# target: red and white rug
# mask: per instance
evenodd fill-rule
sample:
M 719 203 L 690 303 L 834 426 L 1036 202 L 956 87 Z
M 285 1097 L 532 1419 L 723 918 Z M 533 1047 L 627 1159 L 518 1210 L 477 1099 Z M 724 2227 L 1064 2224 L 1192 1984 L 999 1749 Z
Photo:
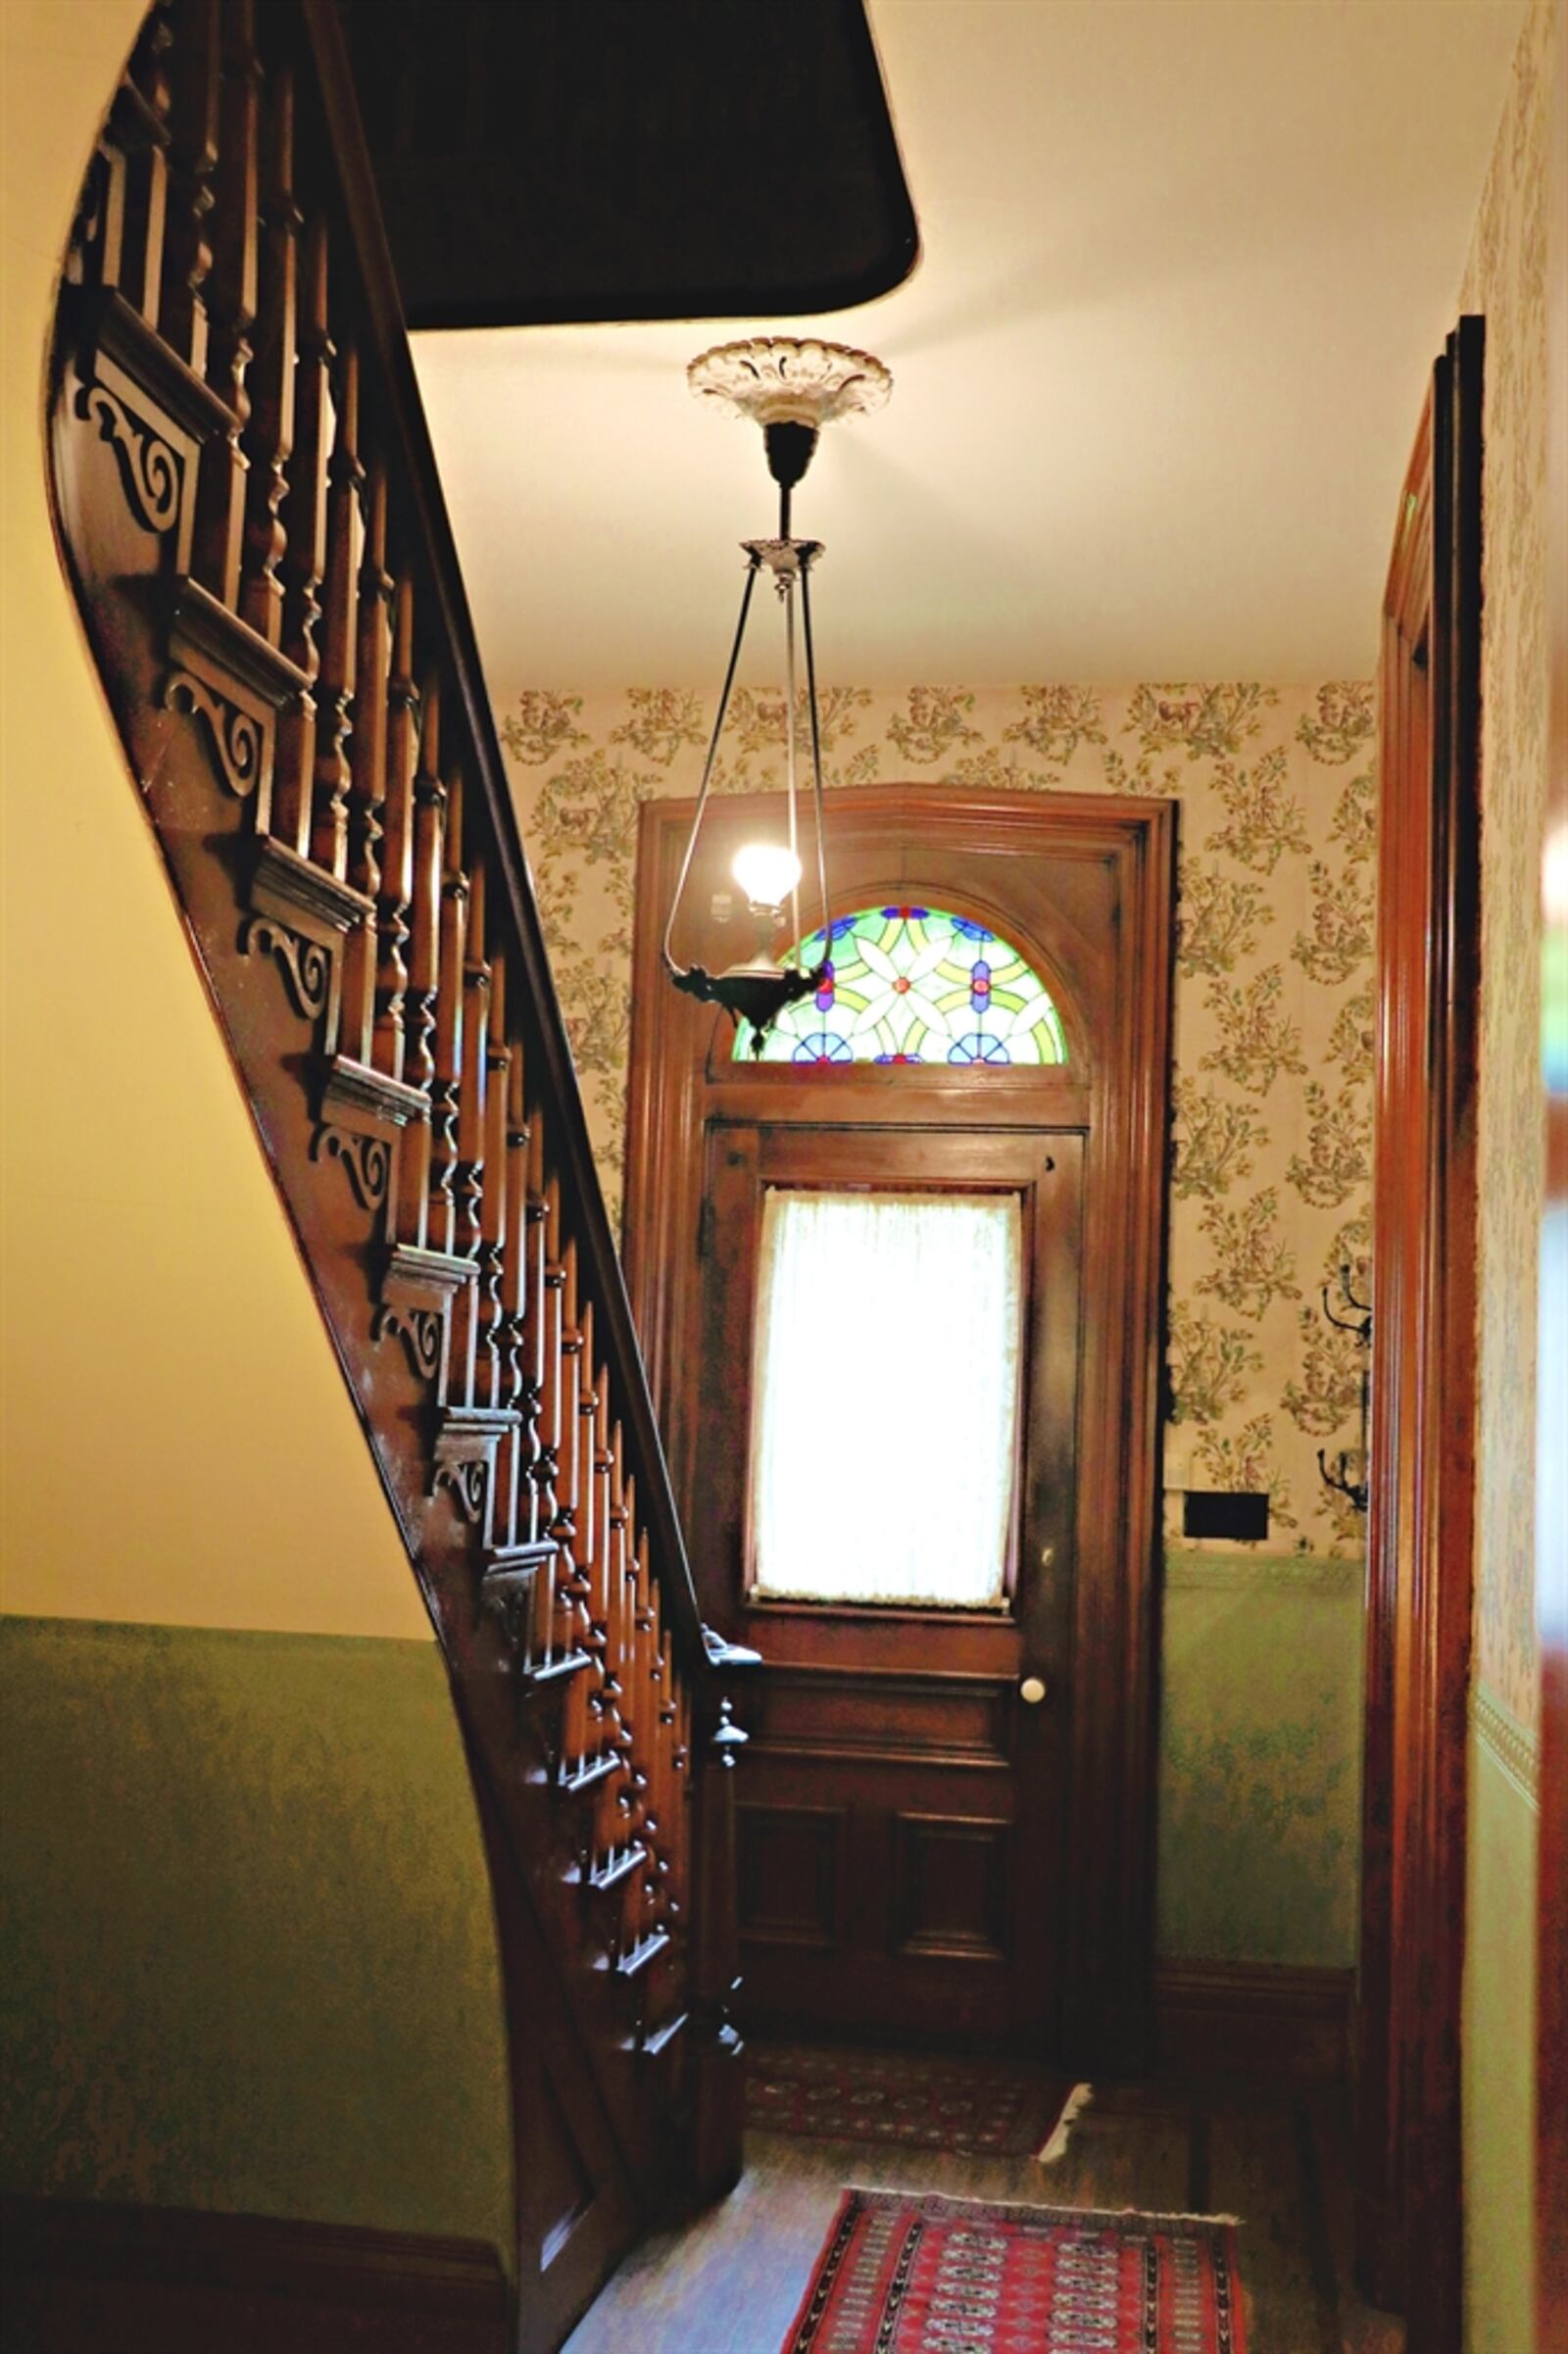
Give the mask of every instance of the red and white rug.
M 1048 2164 L 1064 2151 L 1068 2128 L 1090 2097 L 1089 2085 L 1074 2085 L 1069 2079 L 1006 2062 L 948 2055 L 760 2043 L 752 2038 L 747 2047 L 747 2118 L 754 2128 L 785 2133 L 979 2156 L 1033 2155 Z
M 1233 2227 L 1222 2219 L 1035 2208 L 854 2188 L 847 2190 L 782 2354 L 1247 2354 Z

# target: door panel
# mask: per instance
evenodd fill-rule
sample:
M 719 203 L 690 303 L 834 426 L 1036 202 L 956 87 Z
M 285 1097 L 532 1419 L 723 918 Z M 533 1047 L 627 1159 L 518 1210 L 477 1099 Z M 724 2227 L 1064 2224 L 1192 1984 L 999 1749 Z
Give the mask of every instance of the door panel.
M 845 1806 L 775 1806 L 749 1799 L 738 1809 L 738 1905 L 743 1934 L 752 1944 L 835 1952 L 843 1946 L 847 1875 L 845 1864 L 850 1814 Z
M 711 1121 L 705 1162 L 709 1211 L 701 1315 L 699 1447 L 710 1476 L 691 1539 L 704 1591 L 731 1594 L 734 1632 L 764 1655 L 750 1706 L 746 1799 L 740 1813 L 741 1921 L 748 2014 L 755 2020 L 809 2028 L 1050 2041 L 1053 2024 L 1054 1911 L 1061 1865 L 1067 1727 L 1063 1706 L 1071 1619 L 1083 1159 L 1082 1133 L 972 1125 L 930 1127 Z M 768 1184 L 919 1192 L 997 1190 L 1017 1196 L 1023 1208 L 1023 1376 L 1005 1606 L 984 1611 L 768 1602 L 749 1595 L 747 1484 L 760 1207 Z M 933 1368 L 921 1407 L 940 1428 L 940 1368 Z M 1048 1697 L 1031 1707 L 1018 1696 L 1022 1677 L 1043 1681 Z M 829 1402 L 828 1420 L 854 1414 L 853 1395 Z M 961 1477 L 934 1447 L 932 1477 Z

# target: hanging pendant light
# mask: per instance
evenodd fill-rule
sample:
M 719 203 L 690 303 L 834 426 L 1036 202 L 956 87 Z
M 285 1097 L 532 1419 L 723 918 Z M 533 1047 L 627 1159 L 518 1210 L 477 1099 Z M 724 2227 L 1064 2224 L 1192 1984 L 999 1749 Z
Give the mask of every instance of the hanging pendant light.
M 819 716 L 810 613 L 810 573 L 823 545 L 791 536 L 791 497 L 811 460 L 822 424 L 883 406 L 893 381 L 884 365 L 865 353 L 833 343 L 778 337 L 746 340 L 710 349 L 688 367 L 692 392 L 762 426 L 769 472 L 779 488 L 778 535 L 740 543 L 748 559 L 736 629 L 705 762 L 701 786 L 665 928 L 662 953 L 675 987 L 753 1025 L 755 1053 L 781 1011 L 819 985 L 824 969 L 786 965 L 760 957 L 714 975 L 699 964 L 682 967 L 672 952 L 676 920 L 693 864 L 758 577 L 766 570 L 781 606 L 784 632 L 786 821 L 783 839 L 749 842 L 736 856 L 731 869 L 754 916 L 777 928 L 788 912 L 790 940 L 800 954 L 801 825 L 797 703 L 797 608 L 805 670 L 817 884 L 823 940 L 830 939 Z

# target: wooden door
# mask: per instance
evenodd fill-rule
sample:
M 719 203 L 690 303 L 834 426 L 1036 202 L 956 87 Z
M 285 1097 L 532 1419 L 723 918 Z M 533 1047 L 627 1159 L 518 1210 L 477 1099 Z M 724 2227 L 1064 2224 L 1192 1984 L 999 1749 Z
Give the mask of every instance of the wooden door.
M 1356 2046 L 1358 2274 L 1378 2302 L 1405 2308 L 1412 2346 L 1454 2354 L 1462 2339 L 1461 1992 L 1463 1968 L 1476 1414 L 1477 1033 L 1480 998 L 1480 681 L 1483 321 L 1464 318 L 1438 364 L 1404 488 L 1384 605 L 1380 752 L 1377 1145 L 1374 1199 L 1372 1418 L 1361 1920 Z
M 1083 1132 L 1072 1128 L 803 1122 L 785 1103 L 776 1119 L 710 1121 L 706 1142 L 709 1243 L 701 1298 L 699 1458 L 707 1467 L 700 1518 L 691 1529 L 695 1570 L 711 1591 L 740 1571 L 746 1636 L 765 1657 L 740 1811 L 739 1913 L 748 2016 L 781 2025 L 1048 2043 L 1054 2030 L 1056 1918 L 1061 1899 L 1080 1314 Z M 770 1190 L 1015 1200 L 1021 1211 L 1021 1374 L 1004 1596 L 989 1609 L 762 1599 L 756 1593 L 749 1492 L 761 1210 Z M 858 1396 L 876 1383 L 932 1438 L 931 1481 L 962 1480 L 963 1465 L 941 1459 L 942 1364 L 886 1362 L 872 1331 L 854 1332 L 839 1301 L 808 1300 L 807 1332 L 823 1320 L 822 1450 L 851 1444 Z
M 727 1020 L 668 989 L 658 947 L 691 813 L 689 805 L 650 804 L 642 814 L 625 1242 L 631 1291 L 678 1486 L 704 1618 L 763 1655 L 744 1709 L 749 1741 L 739 1781 L 744 2017 L 838 2031 L 1032 2043 L 1087 2067 L 1137 2066 L 1149 2055 L 1159 1362 L 1174 809 L 1160 802 L 881 786 L 827 796 L 834 912 L 917 903 L 977 920 L 1014 944 L 1049 986 L 1067 1038 L 1065 1062 L 1050 1068 L 754 1065 L 734 1058 Z M 767 1600 L 752 1589 L 748 1480 L 759 1228 L 770 1188 L 1012 1196 L 1024 1229 L 1024 1368 L 1004 1592 L 986 1609 Z M 715 969 L 750 948 L 724 932 L 728 858 L 765 811 L 730 798 L 712 807 L 693 873 L 691 954 Z

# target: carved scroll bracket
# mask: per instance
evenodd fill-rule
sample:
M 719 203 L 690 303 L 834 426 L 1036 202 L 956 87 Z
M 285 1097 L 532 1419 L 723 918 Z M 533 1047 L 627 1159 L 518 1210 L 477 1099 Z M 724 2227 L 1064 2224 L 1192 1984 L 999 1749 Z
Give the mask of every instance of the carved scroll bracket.
M 309 690 L 304 673 L 197 582 L 187 577 L 175 578 L 167 638 L 171 669 L 160 696 L 164 709 L 182 710 L 203 720 L 220 781 L 239 798 L 255 797 L 253 819 L 257 833 L 266 834 L 270 823 L 276 716 Z
M 301 1015 L 314 1021 L 325 1015 L 332 994 L 334 973 L 331 953 L 318 942 L 305 938 L 271 917 L 252 915 L 242 921 L 239 937 L 239 951 L 245 957 L 260 952 L 272 954 L 284 978 L 290 1002 Z
M 382 1302 L 376 1309 L 372 1319 L 371 1338 L 377 1341 L 393 1337 L 403 1339 L 414 1372 L 423 1379 L 435 1381 L 441 1372 L 446 1327 L 442 1313 L 438 1309 L 408 1306 L 392 1306 Z
M 270 768 L 270 736 L 263 721 L 214 691 L 190 671 L 177 667 L 166 678 L 161 699 L 164 709 L 181 710 L 204 720 L 210 746 L 222 783 L 240 800 L 251 796 Z
M 78 385 L 74 402 L 76 416 L 97 425 L 101 438 L 114 448 L 126 502 L 138 525 L 163 537 L 172 535 L 175 572 L 188 572 L 194 524 L 196 465 L 201 447 L 232 422 L 222 403 L 116 289 L 100 289 L 83 298 L 74 353 Z
M 416 1375 L 436 1384 L 438 1399 L 445 1399 L 452 1302 L 460 1288 L 475 1279 L 473 1263 L 467 1259 L 400 1243 L 390 1251 L 371 1327 L 372 1339 L 402 1338 Z
M 272 839 L 260 842 L 248 896 L 253 913 L 241 930 L 241 953 L 251 954 L 258 945 L 272 949 L 287 979 L 297 1010 L 322 1021 L 322 1043 L 329 1048 L 335 1033 L 342 941 L 351 928 L 365 919 L 371 905 L 364 896 Z M 309 988 L 299 986 L 302 975 L 308 978 Z
M 318 1162 L 324 1155 L 338 1159 L 347 1173 L 354 1197 L 362 1207 L 373 1211 L 381 1209 L 388 1200 L 394 1152 L 390 1140 L 376 1134 L 326 1125 L 318 1128 L 312 1141 L 311 1157 Z
M 98 425 L 100 438 L 111 445 L 120 466 L 122 485 L 133 516 L 144 529 L 163 535 L 179 519 L 184 474 L 181 457 L 149 421 L 133 413 L 126 403 L 101 383 L 82 385 L 76 399 L 77 416 Z
M 466 1519 L 477 1527 L 486 1520 L 492 1464 L 490 1460 L 463 1456 L 453 1460 L 443 1460 L 438 1456 L 431 1475 L 430 1492 L 432 1498 L 444 1489 L 452 1495 Z
M 397 1137 L 407 1125 L 428 1117 L 428 1102 L 421 1091 L 394 1080 L 356 1059 L 335 1056 L 318 1100 L 318 1123 L 312 1144 L 313 1160 L 328 1154 L 341 1160 L 360 1206 L 384 1212 L 383 1230 L 392 1227 L 396 1206 L 394 1184 L 397 1166 Z M 416 1371 L 425 1369 L 416 1357 Z
M 488 1537 L 489 1508 L 496 1457 L 502 1439 L 517 1427 L 519 1417 L 508 1408 L 455 1407 L 443 1411 L 436 1432 L 429 1491 L 432 1497 L 444 1488 L 453 1495 L 465 1516 Z

